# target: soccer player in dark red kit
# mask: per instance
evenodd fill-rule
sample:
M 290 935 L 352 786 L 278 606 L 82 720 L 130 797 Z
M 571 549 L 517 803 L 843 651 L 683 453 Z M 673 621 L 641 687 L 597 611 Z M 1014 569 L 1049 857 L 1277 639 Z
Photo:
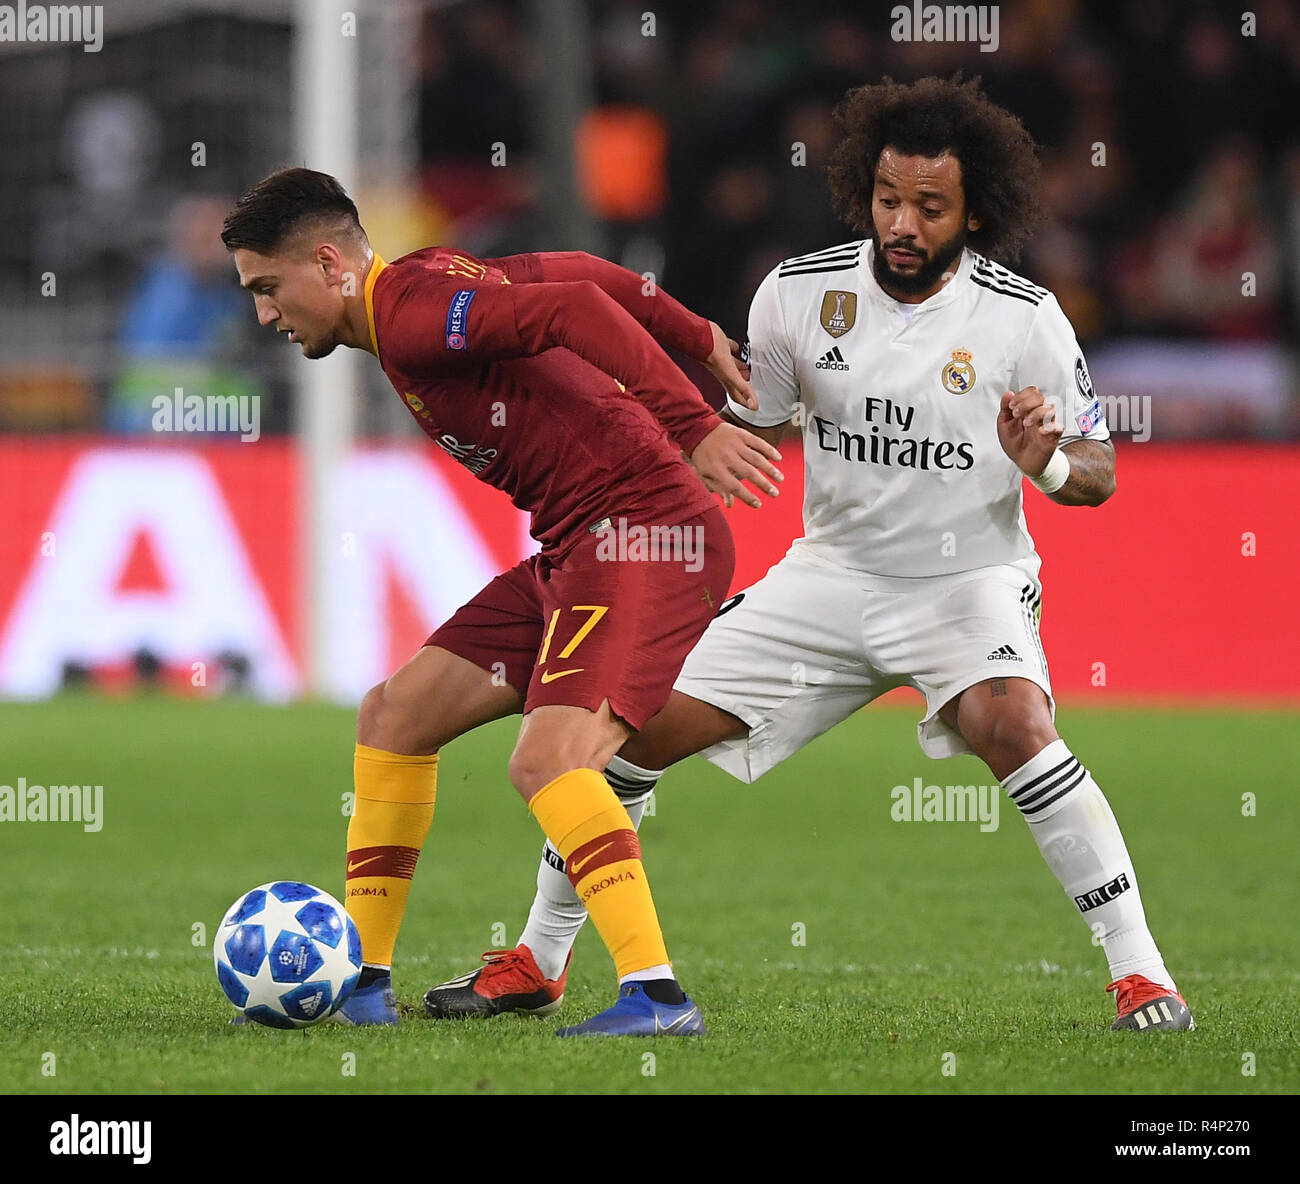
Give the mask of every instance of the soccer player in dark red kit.
M 419 653 L 362 699 L 354 767 L 356 798 L 348 833 L 346 905 L 361 933 L 364 968 L 339 1017 L 360 1025 L 397 1023 L 390 964 L 414 869 L 433 814 L 439 748 L 475 726 L 522 711 L 523 721 L 509 764 L 510 779 L 565 862 L 568 874 L 615 962 L 621 988 L 615 1006 L 559 1035 L 701 1035 L 701 1013 L 675 980 L 628 814 L 601 772 L 626 740 L 665 704 L 682 663 L 727 594 L 735 558 L 730 530 L 711 493 L 760 505 L 744 481 L 775 497 L 776 448 L 735 425 L 723 423 L 660 347 L 662 343 L 706 363 L 737 402 L 758 406 L 721 330 L 625 269 L 582 253 L 531 254 L 487 261 L 444 247 L 420 250 L 387 264 L 372 251 L 352 201 L 332 176 L 295 167 L 275 173 L 241 196 L 221 233 L 263 325 L 273 325 L 315 359 L 342 345 L 373 352 L 422 430 L 454 458 L 528 512 L 541 551 L 498 577 L 433 633 Z M 634 527 L 674 544 L 649 551 L 657 561 L 619 560 L 610 538 L 635 537 Z

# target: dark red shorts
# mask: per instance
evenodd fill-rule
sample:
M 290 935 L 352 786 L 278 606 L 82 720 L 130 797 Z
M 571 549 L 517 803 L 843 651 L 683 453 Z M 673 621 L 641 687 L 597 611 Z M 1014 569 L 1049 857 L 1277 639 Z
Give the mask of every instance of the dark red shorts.
M 665 705 L 680 668 L 728 593 L 734 565 L 734 544 L 722 510 L 715 506 L 669 530 L 613 520 L 608 528 L 587 536 L 556 565 L 538 553 L 494 579 L 427 639 L 425 644 L 439 646 L 501 677 L 524 697 L 524 713 L 543 705 L 570 705 L 595 710 L 608 698 L 612 711 L 637 730 Z

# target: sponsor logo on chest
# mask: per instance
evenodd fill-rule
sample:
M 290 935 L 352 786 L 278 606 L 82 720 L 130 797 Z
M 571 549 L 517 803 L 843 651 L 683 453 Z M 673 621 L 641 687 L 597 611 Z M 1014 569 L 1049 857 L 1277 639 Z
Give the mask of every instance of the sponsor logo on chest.
M 432 413 L 422 399 L 410 392 L 403 392 L 403 397 L 408 406 L 425 427 L 427 432 L 441 448 L 477 477 L 497 458 L 498 449 L 472 442 L 461 443 L 454 435 L 446 432 L 436 433 Z
M 844 357 L 837 345 L 821 356 L 815 363 L 815 369 L 847 372 L 851 369 L 848 362 Z
M 932 434 L 916 418 L 917 407 L 888 397 L 868 396 L 861 401 L 865 430 L 856 431 L 820 414 L 812 414 L 809 419 L 808 445 L 853 463 L 916 469 L 927 471 L 965 470 L 974 466 L 974 441 L 945 439 L 941 429 Z

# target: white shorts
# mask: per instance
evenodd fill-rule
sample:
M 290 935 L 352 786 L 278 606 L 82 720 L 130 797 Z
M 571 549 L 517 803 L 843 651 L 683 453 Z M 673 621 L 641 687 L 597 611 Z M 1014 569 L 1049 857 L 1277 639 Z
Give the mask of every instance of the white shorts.
M 687 658 L 673 689 L 734 714 L 749 726 L 749 735 L 703 749 L 702 756 L 741 781 L 750 783 L 874 699 L 899 686 L 913 686 L 926 697 L 926 715 L 918 726 L 918 742 L 926 754 L 937 759 L 972 751 L 961 736 L 940 719 L 937 712 L 957 694 L 975 684 L 996 677 L 1018 677 L 1034 682 L 1045 691 L 1054 717 L 1055 707 L 1038 629 L 1040 607 L 1039 558 L 934 577 L 888 577 L 856 573 L 792 551 L 753 586 L 728 601 Z

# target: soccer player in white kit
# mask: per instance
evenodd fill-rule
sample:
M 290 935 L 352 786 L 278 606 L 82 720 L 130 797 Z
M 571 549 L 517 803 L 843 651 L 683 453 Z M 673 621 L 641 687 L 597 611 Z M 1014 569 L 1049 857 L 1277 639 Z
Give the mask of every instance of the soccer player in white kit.
M 1023 477 L 1061 505 L 1098 506 L 1114 492 L 1114 452 L 1074 331 L 1053 295 L 993 260 L 1014 257 L 1039 214 L 1037 161 L 1032 141 L 1018 120 L 968 83 L 927 78 L 909 86 L 886 81 L 851 91 L 836 113 L 845 132 L 829 173 L 838 210 L 868 237 L 788 260 L 767 275 L 752 301 L 748 348 L 757 412 L 729 400 L 726 416 L 775 444 L 790 427 L 802 431 L 805 462 L 804 534 L 758 583 L 728 600 L 686 661 L 667 706 L 626 744 L 604 772 L 636 824 L 663 769 L 694 752 L 749 783 L 870 702 L 897 686 L 914 686 L 927 700 L 918 742 L 932 758 L 972 752 L 985 762 L 1022 813 L 1043 856 L 1106 953 L 1118 1005 L 1114 1029 L 1190 1029 L 1194 1021 L 1148 929 L 1132 864 L 1112 811 L 1092 775 L 1057 734 L 1047 662 L 1039 640 L 1040 564 L 1022 512 Z M 556 852 L 547 846 L 528 923 L 515 949 L 484 954 L 486 965 L 428 991 L 424 1001 L 430 1016 L 554 1011 L 562 997 L 570 949 L 585 916 Z

